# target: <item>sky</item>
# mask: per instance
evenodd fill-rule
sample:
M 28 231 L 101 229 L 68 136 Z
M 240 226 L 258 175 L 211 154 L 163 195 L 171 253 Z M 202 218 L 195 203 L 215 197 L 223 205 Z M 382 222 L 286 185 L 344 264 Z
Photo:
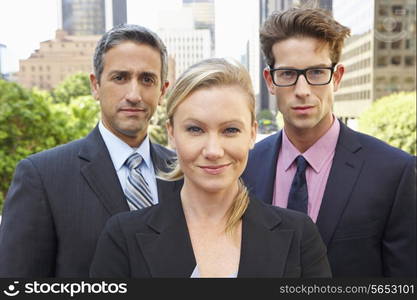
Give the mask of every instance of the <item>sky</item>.
M 3 73 L 18 71 L 19 65 L 19 59 L 27 59 L 34 50 L 39 48 L 39 43 L 43 41 L 53 39 L 59 23 L 58 18 L 58 0 L 0 0 L 0 44 L 7 45 L 2 62 L 2 69 Z M 245 49 L 246 42 L 249 38 L 250 28 L 250 22 L 251 14 L 250 3 L 257 0 L 215 0 L 216 26 L 216 56 L 227 57 L 233 57 L 239 60 Z M 162 7 L 172 9 L 181 4 L 182 0 L 127 0 L 128 12 L 128 22 L 142 25 L 156 31 L 157 10 Z

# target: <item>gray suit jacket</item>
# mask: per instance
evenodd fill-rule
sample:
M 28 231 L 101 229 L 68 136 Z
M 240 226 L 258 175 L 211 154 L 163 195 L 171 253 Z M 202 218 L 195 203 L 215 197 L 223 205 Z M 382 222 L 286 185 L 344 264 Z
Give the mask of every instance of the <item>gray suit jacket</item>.
M 108 218 L 117 213 L 129 210 L 126 200 L 108 151 L 97 126 L 87 137 L 28 157 L 17 165 L 12 183 L 9 189 L 4 206 L 3 219 L 0 228 L 0 277 L 87 277 L 97 240 Z M 151 156 L 156 169 L 166 170 L 168 161 L 174 157 L 174 153 L 159 145 L 151 144 Z M 158 192 L 165 187 L 158 185 Z

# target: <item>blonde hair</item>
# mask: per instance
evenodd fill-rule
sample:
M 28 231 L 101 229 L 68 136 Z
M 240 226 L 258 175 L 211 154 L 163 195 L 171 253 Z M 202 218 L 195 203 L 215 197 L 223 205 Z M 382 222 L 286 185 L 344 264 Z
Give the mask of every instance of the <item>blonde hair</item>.
M 213 58 L 204 60 L 188 68 L 178 79 L 175 85 L 169 93 L 167 101 L 167 113 L 168 121 L 174 127 L 173 118 L 177 108 L 189 95 L 197 90 L 206 88 L 230 86 L 236 86 L 248 95 L 248 105 L 251 115 L 251 123 L 255 122 L 255 97 L 249 73 L 244 66 L 237 62 L 228 59 L 218 58 Z M 228 218 L 226 222 L 225 231 L 229 233 L 233 231 L 238 223 L 241 219 L 249 203 L 249 197 L 247 189 L 239 178 L 238 187 L 238 192 L 231 206 L 228 211 Z M 184 177 L 178 162 L 170 173 L 160 173 L 160 176 L 168 180 L 178 180 Z

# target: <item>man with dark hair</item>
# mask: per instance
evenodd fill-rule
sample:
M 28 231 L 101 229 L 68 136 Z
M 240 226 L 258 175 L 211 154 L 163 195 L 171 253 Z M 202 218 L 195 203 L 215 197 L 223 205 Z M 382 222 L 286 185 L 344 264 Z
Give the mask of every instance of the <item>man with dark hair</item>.
M 263 25 L 260 34 L 261 45 L 267 64 L 263 74 L 270 93 L 276 96 L 277 106 L 284 118 L 284 127 L 282 131 L 259 142 L 249 156 L 249 161 L 243 177 L 252 194 L 262 201 L 308 214 L 316 223 L 326 245 L 333 276 L 416 277 L 416 180 L 415 161 L 412 156 L 377 139 L 352 130 L 336 119 L 332 111 L 335 92 L 339 87 L 345 68 L 339 61 L 344 40 L 351 31 L 337 22 L 324 10 L 308 8 L 295 8 L 287 11 L 273 13 Z
M 169 192 L 170 184 L 156 179 L 157 170 L 168 171 L 168 165 L 174 155 L 162 146 L 151 143 L 147 134 L 149 121 L 167 89 L 167 49 L 156 34 L 145 28 L 134 25 L 121 25 L 105 33 L 98 43 L 94 57 L 94 72 L 89 76 L 94 97 L 101 103 L 101 121 L 87 137 L 28 157 L 18 164 L 6 198 L 0 230 L 0 277 L 88 277 L 90 265 L 99 235 L 107 219 L 118 212 L 139 209 L 156 203 L 163 198 L 162 192 Z

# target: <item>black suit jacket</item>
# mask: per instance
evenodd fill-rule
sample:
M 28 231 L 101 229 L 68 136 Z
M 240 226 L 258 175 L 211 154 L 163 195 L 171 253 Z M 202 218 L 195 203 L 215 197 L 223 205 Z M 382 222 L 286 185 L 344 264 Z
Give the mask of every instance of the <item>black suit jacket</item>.
M 98 242 L 90 273 L 91 277 L 111 277 L 130 278 L 153 277 L 190 277 L 196 264 L 186 222 L 181 203 L 179 183 L 177 188 L 165 191 L 167 198 L 156 206 L 139 211 L 118 214 L 109 220 Z M 241 250 L 238 277 L 330 277 L 331 275 L 324 245 L 316 228 L 310 218 L 303 214 L 267 205 L 259 201 L 251 201 L 243 217 Z
M 18 164 L 6 198 L 0 230 L 0 277 L 89 277 L 89 268 L 97 240 L 108 218 L 116 213 L 129 210 L 124 194 L 106 146 L 97 126 L 87 137 L 28 157 Z M 151 156 L 156 169 L 166 170 L 168 161 L 173 157 L 173 153 L 161 146 L 151 143 Z
M 333 277 L 363 276 L 376 277 L 388 276 L 405 277 L 416 277 L 416 169 L 415 160 L 412 156 L 377 139 L 354 131 L 341 123 L 340 132 L 333 161 L 316 224 L 327 247 L 329 261 L 332 268 Z M 247 167 L 243 175 L 244 181 L 253 195 L 267 203 L 272 203 L 278 154 L 281 146 L 281 132 L 260 141 L 250 153 Z

